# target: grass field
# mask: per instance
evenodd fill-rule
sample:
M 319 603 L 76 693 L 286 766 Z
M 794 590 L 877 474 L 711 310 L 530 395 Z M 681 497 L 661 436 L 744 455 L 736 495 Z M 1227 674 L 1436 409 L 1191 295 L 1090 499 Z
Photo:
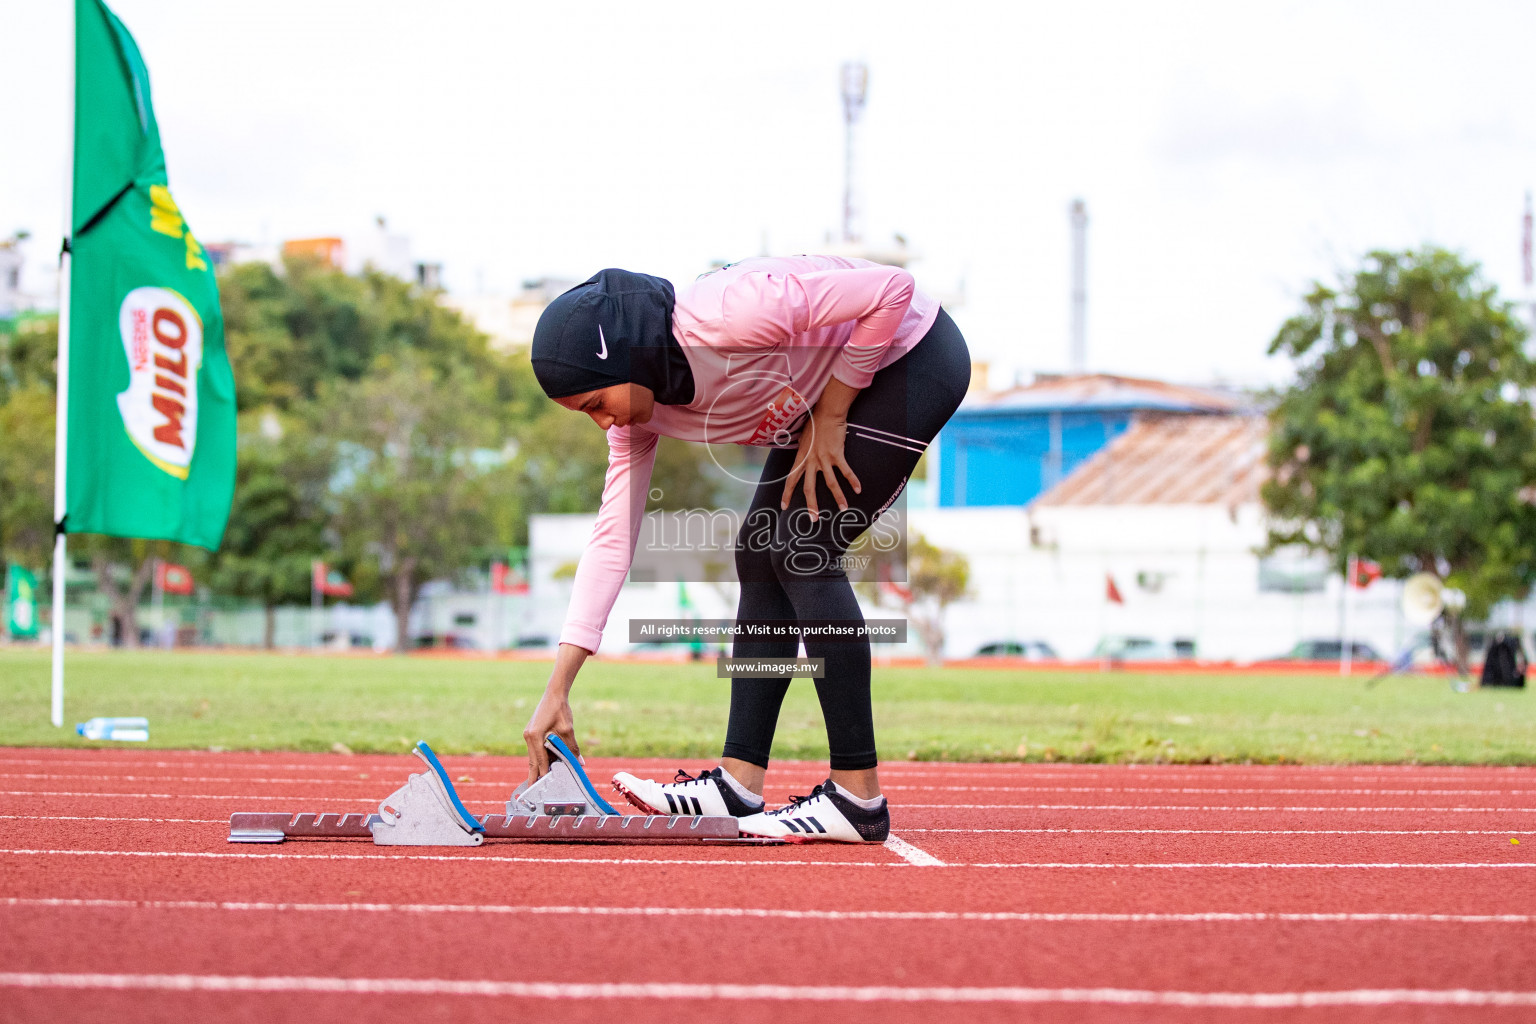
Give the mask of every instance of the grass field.
M 1359 677 L 1027 672 L 980 669 L 876 668 L 876 720 L 883 760 L 1060 760 L 1097 762 L 1536 763 L 1536 700 L 1520 690 L 1453 692 L 1442 678 L 1395 677 L 1370 690 Z M 550 671 L 546 662 L 167 652 L 70 652 L 65 730 L 48 725 L 49 664 L 46 650 L 0 647 L 0 745 L 94 746 L 74 735 L 73 724 L 98 715 L 145 715 L 151 720 L 151 747 L 328 750 L 338 743 L 355 752 L 403 752 L 418 738 L 447 753 L 516 753 L 523 749 L 520 733 Z M 714 664 L 641 664 L 598 660 L 588 664 L 572 696 L 583 752 L 611 756 L 673 756 L 686 763 L 719 755 L 730 684 L 714 677 Z M 786 758 L 826 758 L 825 739 L 812 685 L 803 679 L 791 685 L 773 754 Z

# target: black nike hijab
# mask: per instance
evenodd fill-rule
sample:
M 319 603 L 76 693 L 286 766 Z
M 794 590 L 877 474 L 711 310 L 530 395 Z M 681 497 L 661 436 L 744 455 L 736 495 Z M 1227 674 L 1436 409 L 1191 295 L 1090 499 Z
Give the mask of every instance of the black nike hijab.
M 549 398 L 558 398 L 624 383 L 640 384 L 654 392 L 656 402 L 667 405 L 687 405 L 694 400 L 694 381 L 686 357 L 672 333 L 673 286 L 662 278 L 615 269 L 606 269 L 554 299 L 541 315 L 533 335 L 531 358 L 536 377 Z

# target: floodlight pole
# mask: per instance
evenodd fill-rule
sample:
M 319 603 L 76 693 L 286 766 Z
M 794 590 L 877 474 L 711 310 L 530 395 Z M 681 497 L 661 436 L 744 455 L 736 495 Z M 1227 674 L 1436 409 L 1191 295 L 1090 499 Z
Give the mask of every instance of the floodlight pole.
M 1533 282 L 1536 282 L 1536 267 L 1533 267 L 1533 212 L 1531 191 L 1527 190 L 1525 197 L 1525 206 L 1522 222 L 1522 271 L 1524 290 L 1533 332 L 1536 332 L 1536 290 L 1533 290 Z
M 859 62 L 845 62 L 841 68 L 841 91 L 844 109 L 845 127 L 845 181 L 844 185 L 842 239 L 846 243 L 858 242 L 860 233 L 856 223 L 855 196 L 855 127 L 866 103 L 868 72 L 867 66 Z
M 1087 358 L 1086 347 L 1086 240 L 1088 217 L 1085 200 L 1079 198 L 1072 201 L 1069 208 L 1069 215 L 1071 227 L 1071 309 L 1069 359 L 1070 370 L 1074 374 L 1086 373 Z
M 311 599 L 311 612 L 309 624 L 309 631 L 314 639 L 312 643 L 317 649 L 323 647 L 321 610 L 323 605 L 323 593 L 321 589 L 322 569 L 324 563 L 312 560 L 311 573 L 312 594 Z

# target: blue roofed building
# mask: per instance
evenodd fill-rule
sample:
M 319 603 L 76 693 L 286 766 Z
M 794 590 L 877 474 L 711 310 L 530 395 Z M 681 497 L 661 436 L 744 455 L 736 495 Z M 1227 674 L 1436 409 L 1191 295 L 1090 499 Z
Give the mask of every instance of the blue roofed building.
M 941 507 L 1024 506 L 1050 489 L 1129 428 L 1139 413 L 1223 414 L 1239 410 L 1246 404 L 1241 397 L 1212 389 L 1103 374 L 1039 377 L 1031 384 L 999 392 L 972 393 L 938 436 L 936 467 L 930 466 L 930 487 L 937 478 L 937 493 L 928 499 Z

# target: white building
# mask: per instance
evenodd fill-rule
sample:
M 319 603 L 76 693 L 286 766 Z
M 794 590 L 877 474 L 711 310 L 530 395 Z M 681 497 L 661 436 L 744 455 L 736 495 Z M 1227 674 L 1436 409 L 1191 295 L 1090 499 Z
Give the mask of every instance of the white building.
M 6 319 L 31 312 L 51 311 L 56 308 L 57 297 L 54 288 L 35 290 L 27 288 L 26 273 L 27 259 L 24 246 L 30 236 L 25 232 L 17 232 L 7 239 L 0 240 L 0 318 Z
M 1292 552 L 1261 557 L 1267 531 L 1258 489 L 1265 477 L 1265 420 L 1257 415 L 1143 414 L 1122 434 L 1028 506 L 907 507 L 910 529 L 937 546 L 965 555 L 970 567 L 970 596 L 948 609 L 946 655 L 964 658 L 990 642 L 1044 640 L 1066 659 L 1089 658 L 1105 637 L 1139 637 L 1166 647 L 1185 641 L 1201 660 L 1249 662 L 1285 654 L 1302 640 L 1339 638 L 1348 600 L 1349 636 L 1391 658 L 1420 633 L 1400 612 L 1401 582 L 1383 579 L 1346 595 L 1342 577 L 1321 557 Z M 545 515 L 531 522 L 536 630 L 557 637 L 570 596 L 570 575 L 591 531 L 594 515 Z M 683 616 L 677 583 L 628 583 L 605 631 L 604 650 L 628 650 L 628 619 Z M 735 585 L 689 583 L 690 615 L 725 618 L 734 615 Z M 1536 623 L 1536 602 L 1501 605 L 1490 618 L 1493 625 L 1527 630 Z M 920 654 L 915 639 L 903 648 L 882 648 L 880 654 Z M 867 605 L 867 617 L 894 617 L 898 611 Z
M 557 278 L 541 278 L 525 282 L 515 295 L 488 293 L 469 295 L 445 295 L 442 300 L 443 304 L 460 312 L 479 330 L 489 337 L 493 346 L 502 351 L 524 350 L 531 346 L 534 330 L 543 311 L 554 298 L 573 287 L 578 282 Z
M 1087 658 L 1105 637 L 1136 636 L 1164 645 L 1188 641 L 1201 659 L 1250 661 L 1283 654 L 1302 639 L 1338 637 L 1343 583 L 1320 558 L 1295 555 L 1261 558 L 1267 530 L 1258 490 L 1265 476 L 1265 420 L 1259 415 L 1140 415 L 1127 431 L 1026 507 L 913 509 L 911 523 L 933 544 L 965 554 L 971 565 L 974 598 L 953 606 L 948 620 L 952 656 L 1001 640 L 1045 640 L 1067 658 Z M 1397 583 L 1380 582 L 1351 595 L 1352 636 L 1389 655 L 1409 637 L 1399 614 Z

